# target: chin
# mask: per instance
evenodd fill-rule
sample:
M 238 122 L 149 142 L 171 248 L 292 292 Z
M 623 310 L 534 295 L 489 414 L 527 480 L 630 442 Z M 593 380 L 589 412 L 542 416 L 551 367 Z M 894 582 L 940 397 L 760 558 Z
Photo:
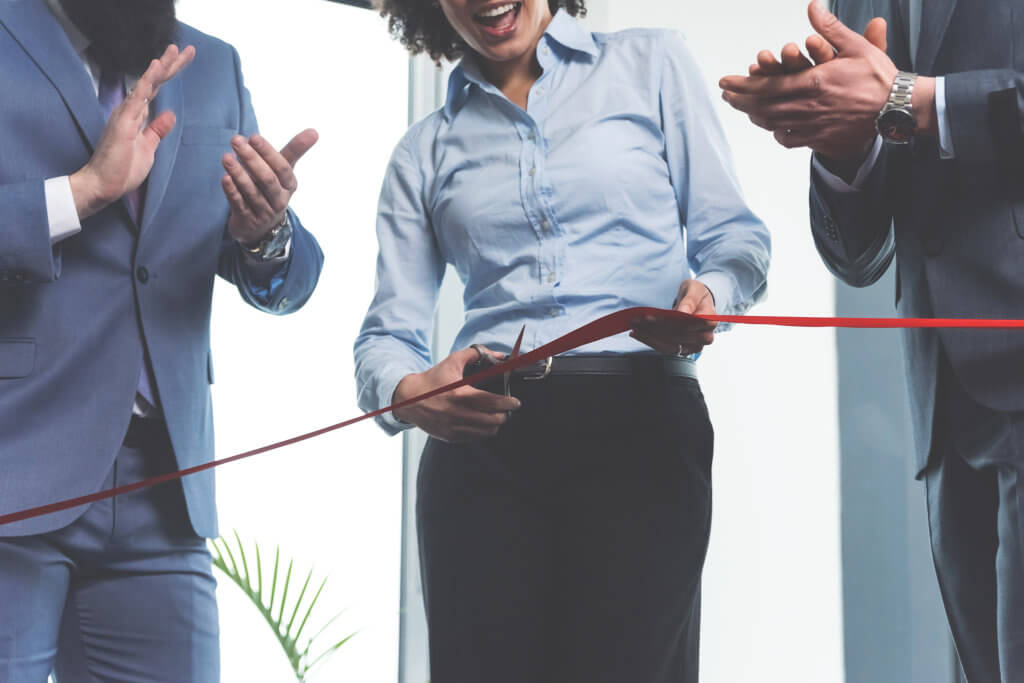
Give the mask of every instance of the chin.
M 505 62 L 518 60 L 528 53 L 533 46 L 533 41 L 524 38 L 510 41 L 498 46 L 491 46 L 480 51 L 482 56 L 489 61 L 498 62 Z

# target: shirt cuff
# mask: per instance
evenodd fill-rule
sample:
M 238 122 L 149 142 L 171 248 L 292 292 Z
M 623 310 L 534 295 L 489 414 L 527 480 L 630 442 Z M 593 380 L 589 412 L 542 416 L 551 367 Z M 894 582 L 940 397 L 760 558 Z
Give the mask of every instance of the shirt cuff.
M 379 391 L 378 410 L 394 403 L 394 395 L 401 381 L 412 372 L 401 371 L 390 373 L 378 382 Z M 390 436 L 412 429 L 414 425 L 403 422 L 396 417 L 393 412 L 387 412 L 377 417 L 376 420 L 380 427 Z
M 720 314 L 727 314 L 733 309 L 736 287 L 732 277 L 722 271 L 713 271 L 700 274 L 695 279 L 703 284 L 710 291 L 714 301 L 716 312 Z
M 817 155 L 813 155 L 812 163 L 821 180 L 831 189 L 839 193 L 851 193 L 859 191 L 863 187 L 878 161 L 884 143 L 881 136 L 877 136 L 873 148 L 859 169 L 851 185 L 830 171 L 822 164 Z
M 939 148 L 940 158 L 948 160 L 956 158 L 954 144 L 946 104 L 945 77 L 937 77 L 935 85 L 935 101 L 936 111 L 939 133 Z
M 51 246 L 76 234 L 82 230 L 69 176 L 46 179 L 44 185 L 45 199 Z

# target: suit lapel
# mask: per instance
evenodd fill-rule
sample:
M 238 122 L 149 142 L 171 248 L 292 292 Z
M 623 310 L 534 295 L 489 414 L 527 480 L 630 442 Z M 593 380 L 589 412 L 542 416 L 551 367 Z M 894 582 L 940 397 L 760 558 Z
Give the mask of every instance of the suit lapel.
M 15 0 L 11 2 L 0 2 L 0 21 L 58 91 L 79 128 L 90 149 L 95 149 L 105 126 L 103 115 L 90 76 L 62 28 L 43 0 Z
M 184 96 L 181 74 L 164 85 L 160 90 L 152 106 L 151 112 L 154 117 L 165 111 L 171 111 L 175 114 L 177 122 L 171 133 L 158 145 L 153 168 L 147 180 L 143 215 L 140 230 L 144 231 L 150 225 L 166 194 L 181 141 L 183 124 Z
M 924 0 L 922 11 L 922 23 L 916 65 L 916 72 L 923 74 L 930 75 L 938 55 L 957 4 L 957 0 Z
M 888 53 L 893 60 L 901 70 L 912 70 L 912 61 L 910 51 L 909 11 L 909 0 L 889 0 L 888 5 L 888 14 L 882 15 L 889 20 L 888 35 Z

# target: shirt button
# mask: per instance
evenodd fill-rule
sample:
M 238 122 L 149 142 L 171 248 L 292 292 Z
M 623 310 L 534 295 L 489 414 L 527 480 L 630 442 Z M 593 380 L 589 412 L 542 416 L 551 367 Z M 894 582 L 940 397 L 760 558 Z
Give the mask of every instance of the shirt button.
M 550 272 L 547 278 L 548 283 L 554 283 L 557 279 L 557 274 L 554 272 Z
M 147 283 L 149 279 L 149 274 L 148 270 L 144 267 L 141 266 L 137 268 L 136 275 L 139 282 L 143 284 Z
M 545 219 L 544 221 L 543 219 L 541 226 L 543 231 L 548 233 L 551 229 L 551 225 L 549 221 Z
M 536 135 L 535 133 L 531 133 L 528 138 L 530 140 L 528 141 L 535 142 L 536 140 Z
M 551 308 L 550 310 L 549 308 L 549 316 L 553 318 L 558 316 L 559 314 L 559 309 L 555 308 Z
M 536 168 L 534 167 L 532 167 L 529 172 L 529 175 L 532 177 L 536 175 Z

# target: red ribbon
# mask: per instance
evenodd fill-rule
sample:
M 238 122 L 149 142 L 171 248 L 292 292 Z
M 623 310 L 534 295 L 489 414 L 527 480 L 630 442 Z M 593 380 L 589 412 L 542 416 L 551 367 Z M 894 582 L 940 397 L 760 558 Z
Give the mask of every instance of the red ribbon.
M 1024 320 L 949 319 L 811 317 L 755 316 L 722 315 L 710 316 L 694 316 L 676 311 L 639 307 L 620 311 L 601 318 L 534 350 L 482 371 L 472 376 L 394 405 L 298 436 L 225 458 L 96 493 L 0 516 L 1 526 L 93 503 L 179 479 L 184 477 L 316 438 L 471 384 L 476 384 L 505 373 L 633 329 L 636 322 L 648 318 L 660 320 L 675 320 L 682 323 L 696 319 L 719 323 L 810 328 L 882 329 L 945 328 L 990 329 L 1024 329 Z

